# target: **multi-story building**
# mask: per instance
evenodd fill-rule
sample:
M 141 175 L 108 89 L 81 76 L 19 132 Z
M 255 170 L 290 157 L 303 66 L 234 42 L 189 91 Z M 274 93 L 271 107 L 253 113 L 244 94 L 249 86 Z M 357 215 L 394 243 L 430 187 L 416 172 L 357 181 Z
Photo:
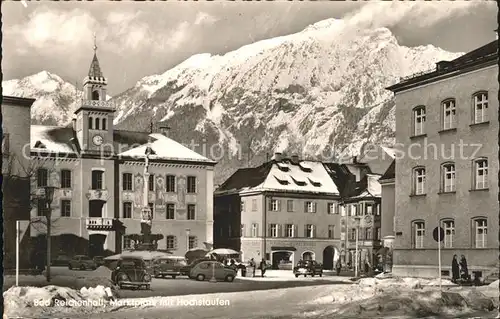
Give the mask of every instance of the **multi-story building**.
M 494 268 L 498 261 L 498 175 L 498 99 L 498 65 L 497 40 L 451 61 L 438 62 L 435 70 L 407 78 L 387 89 L 395 93 L 396 105 L 396 139 L 404 154 L 396 159 L 395 176 L 395 235 L 393 272 L 399 275 L 438 276 L 438 244 L 433 238 L 433 231 L 438 226 L 444 228 L 441 255 L 444 273 L 450 272 L 453 255 L 465 256 L 468 262 L 469 271 L 481 277 Z
M 164 238 L 157 242 L 159 249 L 166 249 L 182 256 L 187 250 L 212 241 L 213 225 L 213 168 L 216 163 L 159 133 L 134 132 L 115 129 L 113 123 L 115 110 L 112 102 L 106 100 L 107 81 L 102 73 L 95 53 L 88 74 L 83 83 L 84 97 L 71 125 L 65 127 L 31 126 L 31 154 L 33 161 L 38 163 L 37 175 L 32 182 L 32 188 L 42 193 L 43 186 L 50 185 L 57 187 L 52 206 L 52 227 L 54 254 L 61 253 L 69 255 L 87 253 L 92 256 L 121 251 L 133 245 L 133 234 L 139 234 L 143 208 L 148 204 L 152 214 L 152 233 L 160 234 Z M 45 217 L 44 205 L 40 204 L 32 210 L 31 215 L 33 219 Z M 33 223 L 32 236 L 43 235 L 46 231 L 45 224 Z M 146 148 L 150 148 L 148 179 L 145 171 Z
M 332 269 L 343 252 L 347 236 L 341 232 L 346 219 L 344 205 L 343 190 L 338 187 L 335 181 L 343 185 L 342 180 L 353 180 L 356 185 L 356 175 L 362 175 L 360 164 L 352 165 L 324 164 L 320 162 L 299 160 L 297 156 L 285 157 L 277 152 L 272 160 L 254 168 L 239 169 L 215 191 L 214 242 L 216 247 L 231 248 L 241 252 L 243 260 L 253 258 L 257 260 L 266 259 L 276 268 L 288 268 L 300 259 L 314 259 L 322 263 L 326 269 Z M 360 202 L 370 212 L 369 205 L 364 203 L 372 200 L 371 195 L 365 194 L 355 187 L 348 193 L 358 195 L 358 198 L 352 198 L 347 207 L 357 207 Z M 354 241 L 347 241 L 349 249 L 354 248 Z
M 383 250 L 380 251 L 381 260 L 384 266 L 384 270 L 390 272 L 392 269 L 392 262 L 393 248 L 395 237 L 394 225 L 396 197 L 395 196 L 395 168 L 396 162 L 395 159 L 379 180 L 381 187 L 381 215 L 383 216 L 381 226 L 381 233 Z
M 23 151 L 25 146 L 29 145 L 30 133 L 30 113 L 31 107 L 35 100 L 8 96 L 2 96 L 2 115 L 4 120 L 2 124 L 2 175 L 3 207 L 4 268 L 8 269 L 15 267 L 16 221 L 23 220 L 21 232 L 22 239 L 21 244 L 25 247 L 30 235 L 26 233 L 30 217 L 30 202 L 29 198 L 30 190 L 30 184 L 29 180 L 31 173 L 30 160 L 29 156 L 24 156 Z M 20 258 L 21 268 L 26 267 L 29 261 L 26 255 L 27 250 Z

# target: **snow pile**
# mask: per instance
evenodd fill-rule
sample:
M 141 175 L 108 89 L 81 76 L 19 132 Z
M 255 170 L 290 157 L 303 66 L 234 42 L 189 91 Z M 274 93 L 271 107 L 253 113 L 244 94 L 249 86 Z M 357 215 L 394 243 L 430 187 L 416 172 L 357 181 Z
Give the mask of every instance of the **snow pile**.
M 95 275 L 97 277 L 111 278 L 112 271 L 107 267 L 105 266 L 99 266 L 94 272 L 93 270 L 93 275 Z

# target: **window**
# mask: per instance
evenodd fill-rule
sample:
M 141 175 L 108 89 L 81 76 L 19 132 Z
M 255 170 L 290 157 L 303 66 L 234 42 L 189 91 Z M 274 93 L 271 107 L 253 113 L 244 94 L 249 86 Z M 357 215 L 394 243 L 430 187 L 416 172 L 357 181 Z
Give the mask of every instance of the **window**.
M 107 123 L 106 118 L 103 118 L 102 121 L 102 130 L 106 130 L 107 129 L 106 126 Z
M 61 170 L 61 188 L 71 188 L 72 186 L 72 174 L 71 170 Z
M 71 201 L 69 200 L 61 200 L 61 217 L 70 217 L 71 215 Z
M 188 249 L 192 249 L 196 247 L 197 245 L 197 237 L 195 236 L 189 236 L 188 242 L 189 241 L 188 245 L 189 245 Z
M 338 213 L 336 211 L 336 207 L 335 203 L 331 202 L 329 203 L 327 203 L 327 213 L 330 214 L 334 214 Z
M 372 228 L 366 228 L 365 231 L 365 239 L 368 240 L 372 240 Z
M 173 175 L 167 175 L 166 178 L 166 191 L 169 192 L 175 192 L 176 190 L 176 177 Z
M 242 224 L 240 226 L 240 237 L 244 237 L 246 236 L 245 231 L 245 226 L 246 225 Z
M 98 130 L 100 129 L 100 120 L 99 118 L 95 118 L 95 129 Z
M 306 202 L 305 205 L 305 211 L 308 213 L 315 213 L 316 211 L 316 203 L 312 202 Z
M 47 207 L 47 202 L 42 198 L 40 198 L 36 200 L 37 206 L 37 216 L 46 216 L 48 205 Z
M 335 226 L 333 225 L 329 225 L 328 228 L 328 238 L 333 239 L 334 237 L 334 230 Z
M 481 159 L 475 160 L 473 164 L 474 168 L 474 189 L 487 189 L 488 187 L 488 160 L 483 158 L 484 159 Z
M 154 204 L 152 203 L 148 203 L 148 206 L 150 210 L 151 214 L 151 217 L 153 220 L 154 216 Z
M 124 202 L 123 205 L 123 218 L 132 218 L 132 203 L 128 202 Z
M 252 224 L 251 233 L 251 237 L 258 237 L 258 224 L 254 223 Z
M 376 227 L 375 230 L 375 240 L 381 240 L 381 236 L 380 227 Z
M 357 232 L 356 228 L 353 228 L 349 229 L 349 231 L 348 236 L 349 240 L 354 241 L 356 240 L 356 232 Z
M 176 237 L 172 235 L 170 235 L 166 237 L 166 248 L 169 249 L 174 250 L 176 245 Z
M 175 204 L 171 203 L 168 203 L 166 206 L 166 219 L 171 220 L 175 219 Z
M 37 171 L 37 186 L 40 187 L 44 187 L 48 185 L 48 171 L 47 169 L 39 168 Z
M 413 135 L 416 136 L 424 134 L 425 130 L 426 112 L 425 107 L 423 106 L 419 106 L 413 109 Z
M 131 248 L 132 245 L 131 240 L 129 237 L 125 237 L 124 235 L 123 240 L 123 247 L 124 249 L 128 249 Z
M 477 93 L 473 98 L 474 112 L 474 116 L 473 123 L 480 123 L 487 122 L 488 120 L 488 93 L 486 92 L 480 92 L 482 93 Z
M 270 227 L 270 237 L 279 237 L 279 226 L 276 224 L 271 224 Z
M 365 207 L 366 215 L 373 215 L 373 206 L 371 204 L 367 204 Z
M 484 218 L 478 218 L 474 220 L 473 221 L 474 247 L 477 248 L 486 248 L 487 246 L 487 220 Z
M 423 244 L 425 233 L 425 223 L 422 221 L 418 221 L 413 223 L 413 248 L 423 248 Z
M 187 179 L 187 193 L 196 193 L 197 189 L 196 188 L 196 177 L 194 176 L 188 176 Z
M 245 201 L 244 203 L 241 199 L 240 206 L 240 212 L 244 212 L 245 208 Z
M 421 195 L 425 194 L 425 188 L 426 172 L 425 168 L 421 167 L 419 167 L 413 169 L 413 194 L 416 195 Z
M 196 206 L 193 204 L 188 204 L 187 207 L 187 220 L 195 220 L 196 218 L 195 219 Z
M 294 201 L 292 200 L 287 200 L 287 212 L 293 212 L 294 210 Z
M 93 129 L 93 117 L 89 117 L 88 120 L 88 129 Z
M 155 178 L 154 174 L 150 174 L 149 176 L 148 183 L 148 190 L 150 191 L 154 191 L 155 189 Z
M 295 228 L 293 224 L 286 224 L 285 227 L 285 233 L 286 237 L 287 237 L 291 238 L 295 236 Z
M 252 211 L 257 211 L 257 201 L 256 199 L 252 199 Z
M 314 238 L 314 225 L 309 224 L 305 226 L 305 237 L 310 238 Z
M 443 226 L 445 234 L 444 235 L 444 248 L 452 248 L 453 246 L 453 239 L 455 232 L 455 225 L 453 220 L 449 220 L 447 221 L 443 221 Z
M 443 178 L 442 191 L 445 192 L 451 192 L 455 191 L 455 186 L 456 184 L 455 177 L 456 179 L 455 166 L 453 163 L 447 163 L 442 166 L 442 180 Z
M 133 187 L 133 177 L 131 173 L 123 173 L 123 178 L 122 183 L 124 192 L 125 191 L 131 191 Z
M 446 101 L 445 100 L 442 104 L 442 110 L 443 114 L 442 115 L 443 125 L 442 125 L 444 130 L 451 129 L 456 127 L 456 107 L 454 98 Z
M 96 189 L 102 190 L 103 188 L 103 179 L 104 171 L 98 170 L 93 170 L 91 176 L 92 182 L 92 189 L 94 190 L 98 190 Z
M 280 209 L 280 201 L 276 199 L 272 199 L 271 198 L 269 207 L 270 211 L 279 211 Z

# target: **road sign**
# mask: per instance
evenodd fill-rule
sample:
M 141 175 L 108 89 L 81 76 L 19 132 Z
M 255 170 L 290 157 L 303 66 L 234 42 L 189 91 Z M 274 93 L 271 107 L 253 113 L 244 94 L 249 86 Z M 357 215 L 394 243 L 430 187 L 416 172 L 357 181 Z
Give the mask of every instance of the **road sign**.
M 445 233 L 443 228 L 441 227 L 435 227 L 433 231 L 433 237 L 436 242 L 443 241 Z M 439 230 L 439 241 L 438 238 L 438 228 Z

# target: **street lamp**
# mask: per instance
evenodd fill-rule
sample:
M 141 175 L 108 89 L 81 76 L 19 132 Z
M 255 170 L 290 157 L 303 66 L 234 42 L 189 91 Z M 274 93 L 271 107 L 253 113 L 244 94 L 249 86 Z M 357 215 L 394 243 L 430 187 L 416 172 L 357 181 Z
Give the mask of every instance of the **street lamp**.
M 51 220 L 52 210 L 51 205 L 53 200 L 56 187 L 52 186 L 44 186 L 44 197 L 47 207 L 46 206 L 47 239 L 47 247 L 46 274 L 47 282 L 50 282 L 51 278 L 50 274 L 51 252 Z

